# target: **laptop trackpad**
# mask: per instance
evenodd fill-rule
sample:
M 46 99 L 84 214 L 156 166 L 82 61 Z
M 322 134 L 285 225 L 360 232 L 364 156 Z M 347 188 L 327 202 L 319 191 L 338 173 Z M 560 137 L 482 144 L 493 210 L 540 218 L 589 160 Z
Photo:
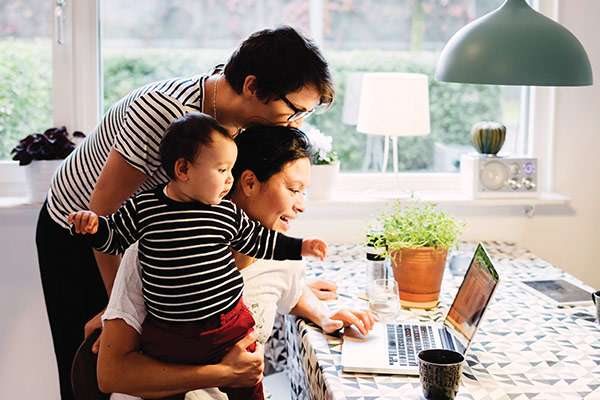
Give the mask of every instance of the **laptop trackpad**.
M 384 323 L 376 323 L 367 336 L 364 336 L 353 328 L 345 328 L 344 339 L 342 350 L 342 367 L 346 370 L 352 370 L 373 371 L 381 368 L 382 365 L 387 365 L 387 337 Z

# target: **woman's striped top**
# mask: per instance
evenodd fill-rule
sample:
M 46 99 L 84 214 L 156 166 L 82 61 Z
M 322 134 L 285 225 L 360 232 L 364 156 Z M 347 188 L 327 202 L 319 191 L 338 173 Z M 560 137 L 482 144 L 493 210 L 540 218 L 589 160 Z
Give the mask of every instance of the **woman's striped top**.
M 223 201 L 217 205 L 206 205 L 198 202 L 186 203 L 174 201 L 165 195 L 162 186 L 149 191 L 141 192 L 130 199 L 113 215 L 101 218 L 98 232 L 91 236 L 93 246 L 100 251 L 113 254 L 122 254 L 134 241 L 139 241 L 138 248 L 144 298 L 148 312 L 155 317 L 167 321 L 182 322 L 202 320 L 229 311 L 241 296 L 243 287 L 242 277 L 236 267 L 229 247 L 255 258 L 281 260 L 292 259 L 301 260 L 302 240 L 289 237 L 266 228 L 251 219 L 231 201 Z
M 112 147 L 119 152 L 129 164 L 145 174 L 147 178 L 138 191 L 153 188 L 168 181 L 168 177 L 161 167 L 159 153 L 159 145 L 167 128 L 172 121 L 191 111 L 203 111 L 204 85 L 207 75 L 188 78 L 179 78 L 155 82 L 133 91 L 112 106 L 97 127 L 69 156 L 61 165 L 53 177 L 47 197 L 47 205 L 49 213 L 53 220 L 64 228 L 68 229 L 67 217 L 71 212 L 89 209 L 91 194 Z

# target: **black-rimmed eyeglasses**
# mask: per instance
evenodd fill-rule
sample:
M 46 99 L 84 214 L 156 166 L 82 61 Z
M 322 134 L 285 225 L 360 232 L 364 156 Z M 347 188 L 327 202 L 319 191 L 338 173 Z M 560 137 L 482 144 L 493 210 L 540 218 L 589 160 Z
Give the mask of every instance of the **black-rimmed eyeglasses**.
M 301 119 L 306 118 L 310 115 L 316 111 L 316 108 L 310 109 L 312 110 L 307 110 L 301 109 L 297 107 L 284 95 L 280 97 L 286 104 L 294 113 L 287 118 L 287 122 L 292 122 Z

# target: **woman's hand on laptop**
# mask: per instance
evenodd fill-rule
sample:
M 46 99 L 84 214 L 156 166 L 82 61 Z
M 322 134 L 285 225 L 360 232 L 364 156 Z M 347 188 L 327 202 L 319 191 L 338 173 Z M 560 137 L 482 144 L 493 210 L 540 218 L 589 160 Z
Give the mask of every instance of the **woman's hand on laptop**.
M 342 309 L 334 313 L 320 321 L 319 325 L 325 333 L 332 333 L 342 328 L 343 327 L 354 326 L 361 334 L 366 336 L 373 327 L 376 320 L 374 314 L 367 310 L 358 310 L 347 308 L 349 309 Z

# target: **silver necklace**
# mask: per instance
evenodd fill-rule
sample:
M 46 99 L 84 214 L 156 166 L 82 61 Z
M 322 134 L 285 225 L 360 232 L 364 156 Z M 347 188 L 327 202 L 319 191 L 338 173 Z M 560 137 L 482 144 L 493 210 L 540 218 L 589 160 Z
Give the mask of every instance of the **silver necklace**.
M 213 118 L 214 116 L 215 120 L 218 120 L 217 115 L 216 99 L 217 97 L 217 89 L 219 81 L 222 75 L 223 74 L 219 74 L 219 75 L 216 81 L 215 81 L 213 93 Z

